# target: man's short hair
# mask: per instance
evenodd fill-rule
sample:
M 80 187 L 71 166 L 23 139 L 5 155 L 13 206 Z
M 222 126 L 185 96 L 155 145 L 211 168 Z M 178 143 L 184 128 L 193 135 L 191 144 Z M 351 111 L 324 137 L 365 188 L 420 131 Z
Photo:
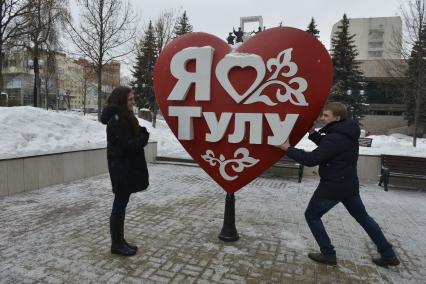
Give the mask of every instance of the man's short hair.
M 329 104 L 328 102 L 324 108 L 324 110 L 330 110 L 335 117 L 340 116 L 340 119 L 346 119 L 348 114 L 347 109 L 347 108 L 343 103 L 337 102 L 330 102 Z

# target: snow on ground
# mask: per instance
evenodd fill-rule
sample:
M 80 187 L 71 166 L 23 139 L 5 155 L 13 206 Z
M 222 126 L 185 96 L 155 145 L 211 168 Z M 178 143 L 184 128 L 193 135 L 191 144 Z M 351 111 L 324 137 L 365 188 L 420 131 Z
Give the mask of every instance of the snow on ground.
M 80 113 L 48 111 L 42 109 L 25 106 L 27 107 L 0 107 L 0 159 L 2 159 L 71 151 L 101 148 L 106 146 L 106 139 L 105 126 L 98 122 L 95 115 L 88 115 L 84 116 Z M 400 134 L 395 134 L 390 136 L 382 135 L 368 136 L 373 139 L 372 147 L 360 147 L 360 154 L 369 155 L 391 154 L 422 157 L 426 157 L 426 139 L 418 139 L 416 148 L 412 146 L 412 137 Z M 158 156 L 165 156 L 186 158 L 190 157 L 173 134 L 163 119 L 158 118 L 156 128 L 152 127 L 151 122 L 139 119 L 140 124 L 146 127 L 151 134 L 150 140 L 158 142 Z M 307 139 L 307 135 L 295 146 L 309 151 L 314 149 L 315 145 Z
M 393 134 L 389 136 L 385 135 L 376 135 L 368 136 L 368 138 L 372 138 L 373 140 L 371 148 L 369 147 L 361 147 L 360 149 L 362 154 L 369 155 L 375 155 L 386 154 L 407 156 L 422 157 L 426 157 L 426 139 L 417 139 L 417 147 L 412 147 L 413 138 L 409 136 L 401 134 Z
M 150 140 L 157 141 L 157 152 L 158 156 L 163 156 L 185 158 L 190 158 L 190 156 L 185 150 L 177 139 L 172 132 L 165 121 L 165 120 L 157 118 L 156 124 L 156 128 L 153 128 L 151 122 L 141 119 L 139 119 L 140 124 L 148 129 L 148 132 L 150 132 Z
M 28 156 L 69 151 L 99 148 L 106 146 L 105 135 L 105 127 L 93 120 L 72 113 L 49 111 L 43 109 L 25 106 L 27 107 L 0 107 L 0 159 Z
M 74 112 L 57 112 L 52 110 L 48 111 L 43 109 L 26 106 L 24 107 L 0 107 L 0 159 L 5 159 L 55 153 L 101 148 L 106 146 L 106 133 L 105 126 L 97 121 L 97 116 L 93 114 L 88 114 L 84 117 L 82 113 Z M 164 120 L 158 120 L 156 129 L 152 127 L 151 122 L 139 118 L 140 125 L 147 127 L 150 134 L 150 140 L 158 142 L 158 154 L 161 156 L 184 157 L 189 157 L 189 156 L 172 133 Z
M 426 138 L 417 138 L 417 147 L 413 147 L 413 138 L 409 136 L 401 134 L 393 134 L 391 135 L 373 135 L 366 137 L 373 139 L 371 147 L 360 147 L 360 155 L 367 155 L 378 156 L 382 154 L 397 155 L 405 156 L 422 157 L 426 157 Z M 295 146 L 307 151 L 311 151 L 315 149 L 316 145 L 308 139 L 308 135 L 304 135 L 306 136 Z
M 0 283 L 170 283 L 174 279 L 183 279 L 182 284 L 191 282 L 187 277 L 198 277 L 200 283 L 247 283 L 251 282 L 282 283 L 426 283 L 426 221 L 425 192 L 395 189 L 385 192 L 375 184 L 362 184 L 360 191 L 367 210 L 379 224 L 401 260 L 401 265 L 387 269 L 378 267 L 371 263 L 371 258 L 377 256 L 376 248 L 368 236 L 340 203 L 322 218 L 336 248 L 339 265 L 329 269 L 309 260 L 306 254 L 318 248 L 305 220 L 304 211 L 317 184 L 317 180 L 306 178 L 300 184 L 295 177 L 279 177 L 268 175 L 259 177 L 236 193 L 236 226 L 241 238 L 238 242 L 224 243 L 217 238 L 223 223 L 225 195 L 222 189 L 201 169 L 197 167 L 157 164 L 149 164 L 150 186 L 148 190 L 131 196 L 126 215 L 126 238 L 140 247 L 136 256 L 128 258 L 116 257 L 109 253 L 110 241 L 108 223 L 112 200 L 110 180 L 107 174 L 45 188 L 0 199 Z

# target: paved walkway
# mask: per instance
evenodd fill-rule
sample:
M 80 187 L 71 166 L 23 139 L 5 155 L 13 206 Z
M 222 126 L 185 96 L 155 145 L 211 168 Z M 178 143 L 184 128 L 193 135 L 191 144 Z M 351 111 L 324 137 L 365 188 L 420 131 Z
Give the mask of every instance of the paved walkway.
M 128 210 L 126 228 L 128 241 L 139 245 L 138 255 L 129 258 L 113 256 L 108 252 L 110 243 L 108 221 L 112 199 L 109 178 L 105 175 L 48 188 L 24 194 L 0 199 L 0 283 L 154 283 L 161 282 L 186 283 L 424 283 L 426 276 L 426 192 L 417 192 L 406 190 L 392 190 L 386 193 L 373 184 L 362 187 L 362 193 L 367 209 L 381 226 L 402 260 L 401 267 L 389 269 L 379 268 L 373 265 L 370 260 L 375 254 L 375 246 L 340 204 L 325 216 L 325 222 L 337 250 L 339 263 L 337 267 L 328 267 L 314 263 L 306 257 L 307 252 L 317 248 L 304 220 L 303 212 L 318 181 L 305 179 L 301 185 L 294 180 L 267 176 L 258 179 L 236 194 L 237 227 L 241 239 L 235 243 L 224 243 L 216 238 L 222 226 L 225 194 L 200 168 L 192 167 L 150 164 L 151 184 L 150 190 L 132 196 Z

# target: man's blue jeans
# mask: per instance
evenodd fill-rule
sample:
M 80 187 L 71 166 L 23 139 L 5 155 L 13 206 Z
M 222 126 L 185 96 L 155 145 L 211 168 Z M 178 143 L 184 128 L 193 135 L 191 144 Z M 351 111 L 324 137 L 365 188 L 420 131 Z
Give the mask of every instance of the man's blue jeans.
M 320 247 L 321 253 L 327 256 L 335 256 L 336 253 L 329 237 L 320 218 L 341 201 L 353 218 L 361 225 L 375 244 L 381 256 L 386 258 L 395 257 L 395 254 L 392 247 L 386 239 L 382 231 L 379 226 L 372 217 L 369 216 L 359 195 L 343 200 L 332 200 L 320 198 L 316 193 L 314 193 L 305 212 L 305 217 L 311 231 L 316 241 Z

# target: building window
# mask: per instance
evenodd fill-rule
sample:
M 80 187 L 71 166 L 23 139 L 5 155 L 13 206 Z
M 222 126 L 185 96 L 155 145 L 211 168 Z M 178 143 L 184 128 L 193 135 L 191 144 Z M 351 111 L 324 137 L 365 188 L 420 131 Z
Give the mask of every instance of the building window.
M 381 110 L 375 110 L 377 111 L 372 111 L 368 114 L 374 115 L 387 116 L 401 116 L 403 115 L 403 111 L 391 111 Z
M 383 30 L 371 29 L 369 32 L 369 41 L 372 42 L 383 42 L 383 38 L 384 32 Z
M 3 62 L 3 66 L 6 67 L 15 67 L 17 65 L 16 60 L 15 58 L 10 58 L 8 59 Z
M 371 57 L 382 57 L 383 55 L 383 51 L 368 51 L 368 56 Z
M 367 85 L 365 90 L 367 97 L 367 104 L 404 104 L 402 99 L 404 95 L 403 89 L 404 85 L 404 78 L 395 78 L 388 81 L 367 81 Z
M 368 44 L 369 48 L 383 48 L 383 42 L 369 42 Z
M 22 81 L 19 79 L 13 79 L 6 82 L 6 88 L 9 89 L 21 89 L 22 87 Z

